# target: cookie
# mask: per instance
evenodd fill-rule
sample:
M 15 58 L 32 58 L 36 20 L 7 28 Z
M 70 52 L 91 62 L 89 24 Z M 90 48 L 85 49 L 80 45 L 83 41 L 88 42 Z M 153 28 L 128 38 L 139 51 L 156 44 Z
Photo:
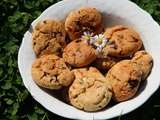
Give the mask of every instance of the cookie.
M 133 97 L 136 93 L 139 87 L 139 85 L 141 81 L 142 76 L 142 72 L 137 64 L 133 63 L 129 60 L 124 60 L 119 62 L 110 69 L 106 75 L 106 80 L 111 84 L 113 92 L 113 99 L 118 102 L 124 101 L 129 99 Z
M 145 51 L 144 50 L 136 52 L 132 59 L 132 61 L 139 65 L 141 70 L 143 73 L 142 80 L 145 80 L 151 71 L 153 64 L 153 60 L 152 56 L 148 53 Z
M 109 56 L 120 57 L 124 57 L 122 58 L 133 56 L 133 54 L 139 50 L 142 46 L 142 42 L 140 37 L 139 34 L 132 29 L 121 25 L 120 25 L 106 29 L 105 33 L 104 34 L 109 40 L 109 44 L 107 44 L 105 48 L 104 47 L 103 51 L 106 51 Z
M 85 68 L 77 69 L 73 70 L 75 75 L 75 79 L 71 86 L 70 85 L 69 91 L 69 95 L 70 103 L 77 108 L 87 111 L 95 111 L 99 110 L 103 108 L 108 104 L 110 100 L 112 95 L 111 88 L 110 84 L 108 84 L 105 78 L 96 68 L 92 67 L 88 68 L 90 69 Z
M 50 54 L 55 54 L 59 56 L 62 54 L 63 48 L 64 48 L 66 44 L 65 40 L 66 36 L 65 27 L 64 29 L 64 24 L 58 21 L 50 20 L 45 20 L 45 21 L 38 23 L 33 31 L 32 36 L 32 43 L 33 49 L 37 57 L 39 57 L 43 55 Z
M 120 62 L 120 59 L 117 59 L 113 57 L 108 56 L 104 58 L 98 58 L 94 61 L 93 65 L 100 70 L 105 71 L 109 70 L 109 69 L 115 65 L 119 60 Z
M 32 66 L 32 77 L 33 79 L 39 86 L 50 89 L 59 89 L 63 86 L 69 86 L 72 82 L 74 80 L 74 76 L 73 72 L 71 72 L 70 68 L 66 65 L 63 59 L 58 57 L 55 55 L 45 55 L 38 58 L 34 61 L 34 62 Z
M 94 48 L 91 48 L 93 47 L 89 45 L 82 40 L 80 39 L 76 39 L 78 40 L 75 40 L 68 44 L 65 48 L 63 53 L 63 57 L 65 61 L 66 62 L 72 66 L 75 67 L 83 67 L 90 64 L 92 62 L 96 59 L 96 52 Z
M 95 8 L 85 7 L 83 7 L 78 10 L 76 10 L 70 13 L 67 17 L 65 23 L 65 29 L 67 32 L 71 40 L 73 40 L 81 37 L 81 35 L 85 32 L 89 32 L 94 33 L 96 34 L 101 32 L 102 28 L 102 17 L 100 12 Z

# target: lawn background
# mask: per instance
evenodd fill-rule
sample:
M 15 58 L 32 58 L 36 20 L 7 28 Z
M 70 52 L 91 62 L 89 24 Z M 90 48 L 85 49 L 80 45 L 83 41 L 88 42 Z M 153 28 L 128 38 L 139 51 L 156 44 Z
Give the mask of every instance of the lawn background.
M 0 120 L 61 120 L 65 118 L 63 118 L 51 113 L 45 109 L 38 103 L 33 99 L 24 86 L 18 70 L 17 60 L 17 56 L 18 50 L 22 40 L 23 35 L 30 25 L 33 20 L 37 18 L 41 13 L 43 11 L 49 6 L 57 2 L 59 0 L 1 0 L 0 3 Z M 145 104 L 136 110 L 126 115 L 114 119 L 116 120 L 160 120 L 160 88 Z M 160 25 L 160 0 L 131 0 L 138 4 L 142 8 L 149 12 Z M 118 3 L 121 0 L 117 0 Z

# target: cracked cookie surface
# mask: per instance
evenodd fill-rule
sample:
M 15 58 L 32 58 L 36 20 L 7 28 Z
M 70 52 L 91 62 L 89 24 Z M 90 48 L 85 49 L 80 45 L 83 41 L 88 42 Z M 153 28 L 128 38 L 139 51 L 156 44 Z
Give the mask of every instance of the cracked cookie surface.
M 85 68 L 77 69 L 73 70 L 75 75 L 75 79 L 71 86 L 70 85 L 69 92 L 69 98 L 72 105 L 80 109 L 82 109 L 86 111 L 95 111 L 99 110 L 103 108 L 108 104 L 110 100 L 112 95 L 111 88 L 110 84 L 106 81 L 105 77 L 95 68 L 94 67 L 87 68 Z
M 37 57 L 47 54 L 52 54 L 61 55 L 62 51 L 66 44 L 65 40 L 66 36 L 65 27 L 64 29 L 64 24 L 62 22 L 51 20 L 46 20 L 41 22 L 36 25 L 34 31 L 33 29 L 32 38 L 32 43 L 33 49 Z
M 71 40 L 73 40 L 81 37 L 81 34 L 82 36 L 84 32 L 89 32 L 94 33 L 96 34 L 101 32 L 102 28 L 102 17 L 100 12 L 95 8 L 85 7 L 83 7 L 78 10 L 76 10 L 70 13 L 66 19 L 65 24 L 65 29 L 67 32 Z
M 129 57 L 131 56 L 136 52 L 142 47 L 142 42 L 140 37 L 139 34 L 132 29 L 121 25 L 118 25 L 107 29 L 106 30 L 104 34 L 109 40 L 109 44 L 107 45 L 106 46 L 102 51 L 104 52 L 106 51 L 108 55 L 116 57 Z
M 133 62 L 139 65 L 141 70 L 143 73 L 142 80 L 145 80 L 148 76 L 152 69 L 153 64 L 153 60 L 152 56 L 148 53 L 145 51 L 144 50 L 136 52 L 132 59 L 132 63 Z
M 36 59 L 32 65 L 32 77 L 33 79 L 39 86 L 50 89 L 59 89 L 63 86 L 69 86 L 72 82 L 74 80 L 74 76 L 73 72 L 71 72 L 69 67 L 65 64 L 64 60 L 55 55 L 45 55 L 38 58 Z
M 113 99 L 118 102 L 124 101 L 129 99 L 133 97 L 136 93 L 139 87 L 139 85 L 141 81 L 142 76 L 142 72 L 137 64 L 133 63 L 129 60 L 124 60 L 119 62 L 110 69 L 106 75 L 106 77 L 107 81 L 111 84 L 113 91 Z
M 80 39 L 76 39 L 78 40 L 75 40 L 68 44 L 65 48 L 63 53 L 63 57 L 65 61 L 69 64 L 74 67 L 83 67 L 90 64 L 92 62 L 96 59 L 96 52 L 94 48 L 91 48 L 93 47 L 87 44 L 82 40 Z

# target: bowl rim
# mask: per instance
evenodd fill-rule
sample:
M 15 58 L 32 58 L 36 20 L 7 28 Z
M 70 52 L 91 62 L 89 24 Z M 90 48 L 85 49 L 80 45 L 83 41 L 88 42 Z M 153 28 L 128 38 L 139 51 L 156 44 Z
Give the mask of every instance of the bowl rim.
M 21 69 L 21 64 L 23 64 L 22 58 L 21 53 L 22 55 L 24 41 L 26 36 L 28 36 L 29 32 L 28 30 L 24 35 L 23 40 L 19 49 L 18 56 L 18 67 L 24 84 L 27 89 L 31 94 L 36 101 L 37 101 L 44 107 L 51 112 L 52 112 L 60 116 L 62 116 L 66 118 L 79 119 L 86 119 L 87 114 L 86 116 L 79 117 L 81 116 L 73 116 L 73 114 L 69 114 L 69 112 L 62 113 L 61 111 L 56 111 L 56 109 L 54 109 L 54 110 L 46 106 L 49 106 L 45 104 L 48 104 L 46 103 L 40 99 L 39 98 L 40 96 L 35 93 L 26 81 L 26 80 L 23 69 Z M 149 95 L 144 98 L 145 99 L 141 99 L 141 101 L 135 103 L 132 107 L 128 107 L 127 110 L 123 111 L 123 113 L 121 114 L 115 114 L 108 116 L 103 116 L 100 118 L 94 113 L 90 113 L 90 114 L 87 119 L 109 119 L 112 118 L 117 117 L 117 116 L 126 114 L 136 109 L 146 102 L 154 93 L 159 87 L 160 85 L 160 81 L 159 84 L 155 85 L 155 87 L 147 94 Z M 139 6 L 132 2 L 128 0 L 122 0 L 123 2 L 127 2 L 127 4 L 129 4 L 136 9 L 138 13 L 139 12 L 144 15 L 145 18 L 149 19 L 152 24 L 158 29 L 160 29 L 160 28 L 157 22 L 153 20 L 152 16 L 148 13 L 139 7 Z M 32 22 L 33 25 L 38 19 L 39 19 L 41 15 L 45 13 L 45 11 L 46 11 L 52 7 L 52 6 L 57 5 L 57 6 L 62 5 L 68 2 L 75 1 L 73 0 L 64 0 L 52 5 L 44 11 L 43 12 L 37 19 Z M 88 2 L 90 0 L 83 0 Z M 44 94 L 43 91 L 42 94 Z M 117 0 L 113 0 L 115 1 Z

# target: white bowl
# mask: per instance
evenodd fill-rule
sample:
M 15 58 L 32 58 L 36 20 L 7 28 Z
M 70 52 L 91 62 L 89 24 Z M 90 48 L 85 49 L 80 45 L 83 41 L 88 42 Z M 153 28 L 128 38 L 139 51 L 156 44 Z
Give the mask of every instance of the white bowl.
M 160 51 L 160 27 L 152 18 L 148 13 L 144 11 L 135 4 L 127 0 L 70 0 L 65 0 L 53 5 L 44 11 L 32 24 L 30 30 L 25 33 L 21 46 L 19 50 L 18 59 L 18 64 L 21 75 L 25 86 L 31 94 L 36 101 L 37 101 L 47 109 L 52 112 L 59 115 L 67 118 L 78 119 L 107 119 L 115 117 L 121 115 L 125 114 L 134 110 L 140 106 L 149 99 L 149 98 L 158 88 L 160 84 L 160 79 L 158 79 L 159 74 L 160 70 L 160 56 L 158 52 Z M 114 25 L 121 24 L 127 25 L 133 27 L 140 35 L 143 41 L 145 49 L 153 56 L 154 61 L 154 65 L 151 73 L 145 85 L 141 89 L 137 95 L 133 99 L 123 102 L 119 103 L 113 106 L 102 111 L 94 112 L 86 112 L 79 110 L 74 107 L 63 102 L 54 97 L 50 94 L 38 87 L 32 79 L 31 74 L 31 65 L 35 59 L 34 53 L 32 49 L 32 43 L 31 45 L 32 37 L 31 32 L 33 27 L 40 21 L 46 19 L 51 19 L 64 20 L 70 11 L 77 9 L 82 6 L 89 6 L 94 7 L 101 11 L 104 17 L 106 26 L 110 26 Z

